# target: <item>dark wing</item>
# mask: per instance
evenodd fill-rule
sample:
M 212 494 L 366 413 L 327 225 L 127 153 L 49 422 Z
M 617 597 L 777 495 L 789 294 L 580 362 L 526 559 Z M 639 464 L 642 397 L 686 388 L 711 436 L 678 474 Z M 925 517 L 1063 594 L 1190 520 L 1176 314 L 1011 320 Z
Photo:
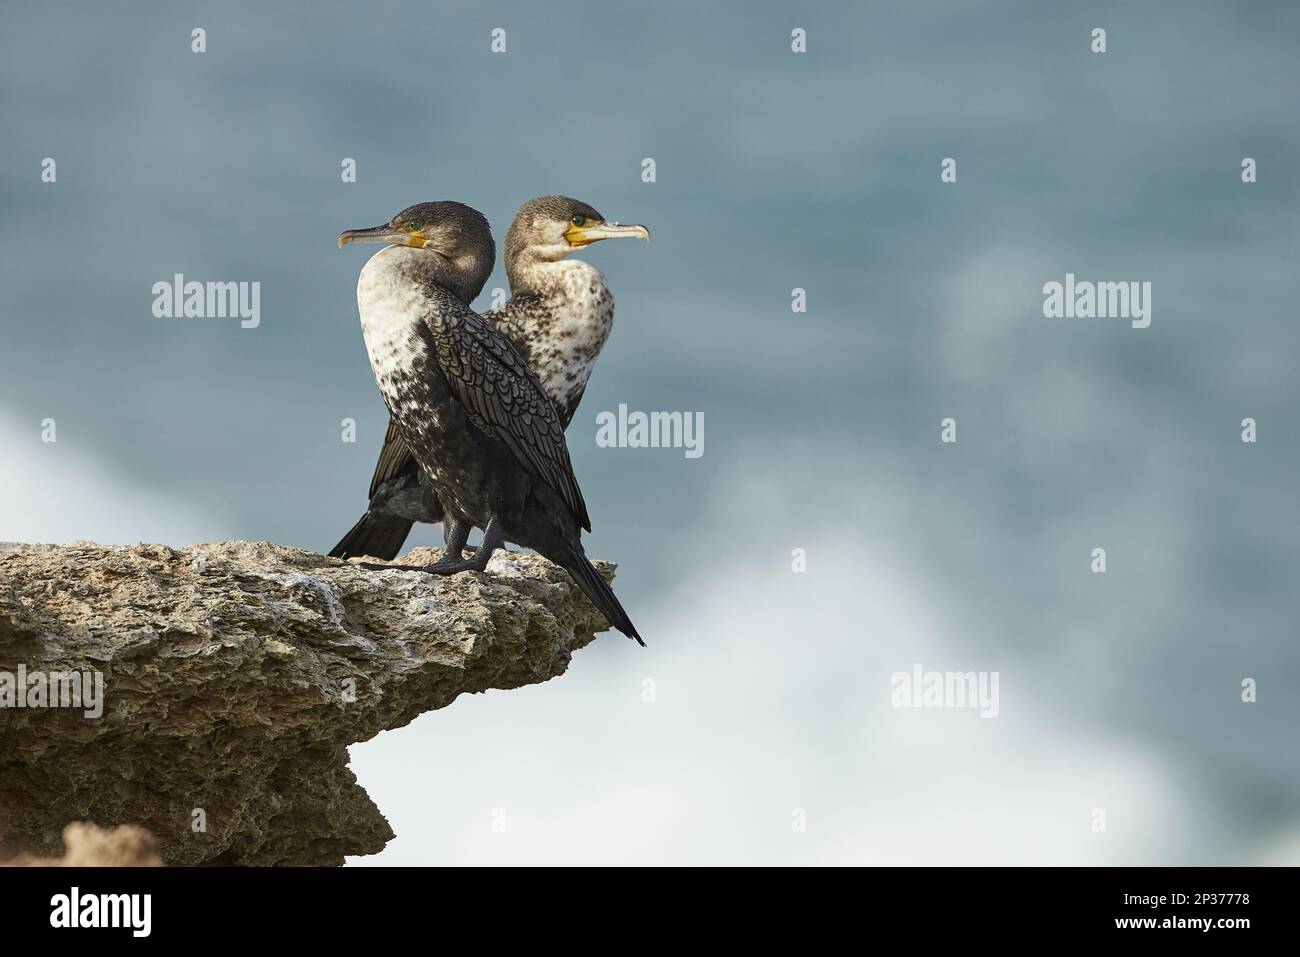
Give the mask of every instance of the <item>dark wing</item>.
M 381 484 L 408 473 L 418 478 L 418 466 L 399 434 L 394 420 L 390 417 L 386 434 L 370 487 L 369 496 L 373 499 Z
M 580 525 L 590 532 L 590 520 L 572 466 L 559 416 L 541 385 L 509 340 L 470 308 L 449 297 L 438 305 L 441 310 L 456 310 L 456 315 L 432 319 L 429 324 L 435 343 L 439 364 L 473 424 L 486 434 L 506 444 L 520 462 L 531 474 L 541 477 L 562 499 Z

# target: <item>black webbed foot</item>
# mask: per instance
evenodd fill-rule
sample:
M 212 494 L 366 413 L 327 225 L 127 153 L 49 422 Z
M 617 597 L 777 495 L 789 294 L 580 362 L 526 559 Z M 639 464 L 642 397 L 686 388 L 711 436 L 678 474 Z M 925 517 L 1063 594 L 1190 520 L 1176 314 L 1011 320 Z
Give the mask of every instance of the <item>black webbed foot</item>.
M 460 559 L 458 554 L 454 559 L 450 550 L 437 562 L 424 568 L 429 574 L 450 575 L 465 571 L 484 572 L 493 554 L 501 544 L 502 534 L 499 521 L 494 517 L 489 521 L 484 533 L 483 541 L 473 552 L 472 557 L 466 560 Z
M 471 558 L 465 560 L 462 556 L 464 539 L 457 536 L 451 543 L 454 547 L 448 548 L 440 559 L 432 564 L 421 566 L 357 562 L 356 566 L 370 570 L 385 570 L 416 571 L 436 575 L 450 575 L 465 571 L 483 572 L 495 551 L 501 546 L 502 538 L 500 523 L 494 516 L 489 522 L 484 534 L 483 542 L 474 550 Z M 469 526 L 462 526 L 467 536 Z
M 438 561 L 420 568 L 420 570 L 430 574 L 449 574 L 466 569 L 473 563 L 473 559 L 465 560 L 463 556 L 448 549 Z

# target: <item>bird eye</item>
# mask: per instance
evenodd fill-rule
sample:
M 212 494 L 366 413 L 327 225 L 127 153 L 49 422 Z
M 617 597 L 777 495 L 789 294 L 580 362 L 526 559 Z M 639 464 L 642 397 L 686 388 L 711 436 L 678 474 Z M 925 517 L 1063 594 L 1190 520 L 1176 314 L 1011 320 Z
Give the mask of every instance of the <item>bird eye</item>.
M 572 220 L 572 224 L 575 226 L 582 226 L 585 222 L 585 218 L 581 216 L 575 216 Z
M 420 229 L 420 225 L 419 221 L 415 220 L 410 220 L 407 224 L 408 229 L 413 231 L 417 231 Z

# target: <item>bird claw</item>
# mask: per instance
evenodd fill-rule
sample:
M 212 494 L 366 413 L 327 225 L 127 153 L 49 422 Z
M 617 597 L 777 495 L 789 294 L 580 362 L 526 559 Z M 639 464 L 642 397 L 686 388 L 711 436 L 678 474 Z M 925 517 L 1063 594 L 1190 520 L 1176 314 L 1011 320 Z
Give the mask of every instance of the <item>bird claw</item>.
M 440 561 L 424 567 L 425 572 L 435 575 L 450 575 L 465 571 L 473 571 L 482 572 L 486 570 L 487 560 L 479 561 L 475 559 L 446 562 Z

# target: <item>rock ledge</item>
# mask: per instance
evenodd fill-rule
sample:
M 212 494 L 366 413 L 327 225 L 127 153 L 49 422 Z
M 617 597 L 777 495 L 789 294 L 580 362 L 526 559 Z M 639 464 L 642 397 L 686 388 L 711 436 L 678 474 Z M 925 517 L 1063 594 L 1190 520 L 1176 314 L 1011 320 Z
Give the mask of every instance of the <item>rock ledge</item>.
M 338 865 L 346 855 L 375 854 L 394 834 L 348 767 L 348 746 L 449 704 L 461 693 L 514 688 L 556 677 L 606 623 L 561 569 L 536 556 L 501 551 L 484 574 L 467 573 L 447 578 L 397 571 L 370 571 L 310 552 L 263 542 L 217 542 L 177 550 L 161 545 L 109 546 L 80 542 L 65 546 L 0 544 L 0 855 L 58 856 L 68 821 L 140 825 L 154 835 L 164 864 Z M 24 704 L 40 704 L 39 691 L 67 694 L 73 672 L 88 676 L 80 707 L 15 707 L 21 673 L 26 681 Z M 420 564 L 436 559 L 438 552 L 418 548 L 399 561 Z M 94 716 L 94 675 L 102 676 L 102 714 Z M 596 563 L 611 578 L 613 565 Z

